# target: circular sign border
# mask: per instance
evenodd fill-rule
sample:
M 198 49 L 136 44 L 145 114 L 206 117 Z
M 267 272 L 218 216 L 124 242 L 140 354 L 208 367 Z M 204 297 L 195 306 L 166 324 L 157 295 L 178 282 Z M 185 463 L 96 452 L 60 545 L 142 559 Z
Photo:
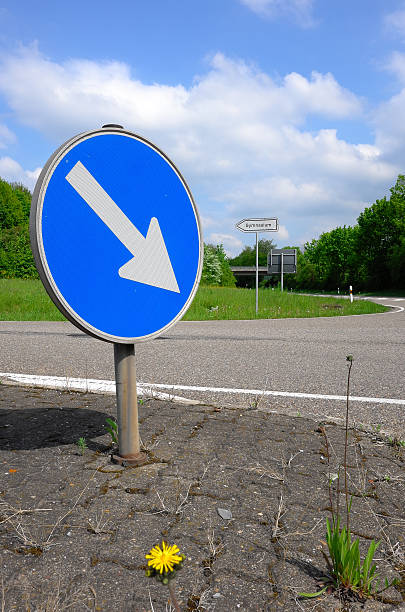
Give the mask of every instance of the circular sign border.
M 49 158 L 43 168 L 35 186 L 31 202 L 30 221 L 30 238 L 35 264 L 41 280 L 49 296 L 61 313 L 72 323 L 81 330 L 94 337 L 104 341 L 122 344 L 132 344 L 149 340 L 160 335 L 166 331 L 180 319 L 189 308 L 198 288 L 201 277 L 203 260 L 203 243 L 201 221 L 193 196 L 184 178 L 175 165 L 166 154 L 146 138 L 122 128 L 102 128 L 81 133 L 71 138 L 60 146 Z M 186 191 L 193 209 L 198 232 L 199 244 L 199 258 L 197 272 L 193 287 L 187 300 L 177 315 L 163 327 L 145 336 L 125 337 L 109 334 L 93 326 L 77 314 L 60 292 L 49 268 L 42 239 L 42 212 L 45 195 L 54 171 L 66 155 L 80 142 L 101 134 L 120 134 L 134 139 L 141 142 L 150 148 L 163 158 L 177 175 Z

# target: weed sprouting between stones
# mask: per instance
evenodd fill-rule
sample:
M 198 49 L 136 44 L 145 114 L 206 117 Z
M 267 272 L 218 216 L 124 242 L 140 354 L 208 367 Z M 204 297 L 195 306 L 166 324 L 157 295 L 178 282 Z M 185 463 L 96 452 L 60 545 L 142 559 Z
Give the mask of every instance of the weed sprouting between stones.
M 405 440 L 400 439 L 396 437 L 388 437 L 388 442 L 390 445 L 391 446 L 398 449 L 403 448 L 405 448 Z
M 106 417 L 106 423 L 104 426 L 111 438 L 111 445 L 117 445 L 118 443 L 118 424 L 116 420 L 108 417 L 107 419 Z M 138 399 L 138 405 L 141 406 L 144 404 L 144 400 L 142 398 Z
M 81 455 L 84 455 L 87 445 L 86 441 L 84 437 L 80 437 L 77 442 L 76 444 L 78 448 Z
M 349 498 L 347 482 L 347 457 L 349 406 L 350 376 L 353 364 L 353 356 L 349 354 L 346 358 L 349 366 L 347 384 L 345 431 L 344 456 L 343 464 L 344 474 L 344 488 L 346 512 L 346 525 L 341 528 L 341 518 L 339 506 L 340 480 L 340 467 L 337 476 L 336 506 L 333 501 L 332 490 L 332 478 L 329 478 L 329 493 L 332 516 L 332 523 L 326 518 L 326 539 L 329 555 L 324 554 L 330 574 L 324 578 L 322 589 L 314 593 L 299 593 L 300 597 L 317 597 L 330 590 L 334 590 L 343 600 L 352 598 L 363 600 L 378 595 L 390 587 L 398 583 L 397 578 L 390 582 L 385 578 L 383 589 L 379 590 L 380 581 L 373 558 L 380 542 L 371 541 L 363 563 L 361 561 L 358 538 L 353 541 L 350 529 L 350 515 L 353 497 Z M 327 452 L 328 468 L 330 465 L 328 438 L 324 426 L 321 430 L 324 436 Z
M 106 418 L 106 423 L 105 428 L 110 435 L 112 444 L 117 444 L 118 442 L 118 426 L 117 422 L 113 419 L 109 418 Z

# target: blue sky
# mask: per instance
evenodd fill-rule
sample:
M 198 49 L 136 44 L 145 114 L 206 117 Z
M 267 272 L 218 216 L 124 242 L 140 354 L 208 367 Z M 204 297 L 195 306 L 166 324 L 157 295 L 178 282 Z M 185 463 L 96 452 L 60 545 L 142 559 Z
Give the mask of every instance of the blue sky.
M 235 230 L 235 223 L 244 217 L 279 217 L 280 233 L 270 235 L 279 246 L 299 245 L 338 225 L 353 224 L 364 207 L 386 194 L 400 172 L 405 174 L 405 1 L 393 0 L 215 0 L 83 1 L 71 0 L 67 3 L 0 0 L 0 177 L 20 181 L 32 189 L 41 167 L 60 144 L 75 134 L 115 121 L 153 141 L 168 154 L 188 181 L 202 216 L 205 242 L 222 242 L 229 253 L 236 254 L 246 244 L 253 244 L 255 238 Z

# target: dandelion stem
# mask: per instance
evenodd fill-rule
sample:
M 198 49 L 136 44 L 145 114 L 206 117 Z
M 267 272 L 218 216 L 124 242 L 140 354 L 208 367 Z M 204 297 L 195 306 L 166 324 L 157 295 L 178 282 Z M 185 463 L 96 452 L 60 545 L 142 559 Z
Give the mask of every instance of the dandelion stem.
M 169 582 L 168 586 L 171 600 L 176 612 L 181 612 L 181 610 L 179 604 L 175 595 L 174 592 L 172 584 Z
M 350 511 L 349 504 L 347 482 L 347 456 L 348 434 L 349 403 L 350 376 L 353 362 L 352 356 L 348 356 L 347 359 L 350 365 L 349 366 L 347 384 L 347 392 L 346 411 L 345 434 L 344 459 L 344 481 L 345 487 L 346 509 L 346 519 L 347 535 L 349 532 L 349 524 L 350 526 L 349 517 Z
M 331 479 L 330 470 L 330 457 L 328 440 L 325 428 L 326 427 L 322 426 L 321 431 L 324 437 L 326 448 L 327 457 L 328 471 L 328 481 L 329 497 L 332 517 L 332 521 L 333 527 L 335 524 L 335 517 L 333 504 L 332 491 Z

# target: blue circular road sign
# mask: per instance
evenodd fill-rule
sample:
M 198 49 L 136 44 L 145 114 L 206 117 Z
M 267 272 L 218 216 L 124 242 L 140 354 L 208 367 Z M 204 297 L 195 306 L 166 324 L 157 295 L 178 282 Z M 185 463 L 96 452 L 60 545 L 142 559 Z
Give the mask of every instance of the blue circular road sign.
M 47 162 L 37 182 L 32 199 L 30 226 L 31 242 L 37 268 L 48 294 L 64 315 L 79 328 L 100 339 L 120 343 L 130 343 L 155 337 L 166 330 L 185 314 L 197 290 L 202 268 L 202 234 L 198 212 L 189 188 L 178 170 L 166 155 L 146 139 L 118 127 L 108 127 L 76 136 L 62 145 Z

